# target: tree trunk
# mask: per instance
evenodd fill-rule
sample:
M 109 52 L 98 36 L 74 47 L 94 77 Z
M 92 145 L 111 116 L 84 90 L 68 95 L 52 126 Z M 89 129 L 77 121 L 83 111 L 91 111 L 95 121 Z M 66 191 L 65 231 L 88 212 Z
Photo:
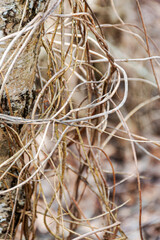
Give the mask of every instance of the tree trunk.
M 26 42 L 28 36 L 32 30 L 29 31 L 19 37 L 8 52 L 4 59 L 3 58 L 5 51 L 15 36 L 6 40 L 0 42 L 0 85 L 1 89 L 0 94 L 0 112 L 4 114 L 23 117 L 25 118 L 30 112 L 33 99 L 33 85 L 35 78 L 36 65 L 41 41 L 41 31 L 40 27 L 37 27 L 32 35 L 28 38 L 28 42 Z M 1 38 L 19 31 L 31 21 L 32 21 L 37 14 L 44 9 L 45 3 L 48 1 L 42 0 L 29 0 L 28 2 L 23 0 L 0 0 L 0 38 Z M 19 143 L 15 133 L 20 133 L 20 127 L 12 126 L 1 122 L 0 127 L 0 174 L 1 178 L 0 183 L 0 190 L 1 192 L 14 186 L 17 184 L 17 180 L 23 159 L 19 159 L 16 162 L 4 176 L 3 172 L 7 169 L 10 165 L 4 164 L 8 158 L 12 156 L 19 148 Z M 13 239 L 14 237 L 16 227 L 18 224 L 22 215 L 22 209 L 27 210 L 26 200 L 26 196 L 28 200 L 30 198 L 26 194 L 29 189 L 29 188 L 24 187 L 19 190 L 18 196 L 15 190 L 0 195 L 0 239 Z M 16 55 L 24 43 L 25 43 L 25 48 L 20 52 L 18 58 Z M 11 69 L 10 69 L 15 57 L 17 59 Z M 13 59 L 10 59 L 11 55 Z M 15 200 L 17 196 L 17 202 Z M 13 212 L 14 218 L 12 215 Z M 24 216 L 23 223 L 24 223 Z

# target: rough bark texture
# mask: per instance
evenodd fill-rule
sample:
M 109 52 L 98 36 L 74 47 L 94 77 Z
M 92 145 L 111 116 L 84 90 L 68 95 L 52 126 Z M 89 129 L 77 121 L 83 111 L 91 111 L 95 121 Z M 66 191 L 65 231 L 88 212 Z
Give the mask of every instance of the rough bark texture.
M 7 80 L 0 104 L 0 112 L 10 115 L 26 117 L 30 111 L 33 96 L 32 93 L 33 84 L 35 77 L 36 64 L 38 56 L 41 39 L 40 36 L 40 27 L 34 34 L 22 53 L 19 56 Z M 18 200 L 16 204 L 15 218 L 11 225 L 10 229 L 8 229 L 14 204 L 15 204 L 15 195 L 16 191 L 13 191 L 4 195 L 0 195 L 0 239 L 8 238 L 13 239 L 16 226 L 19 220 L 20 212 L 25 206 L 25 192 L 21 189 L 19 192 Z M 0 0 L 0 38 L 10 34 L 16 32 L 19 28 L 26 2 L 25 0 Z M 0 164 L 10 157 L 18 149 L 18 145 L 13 136 L 11 141 L 8 134 L 7 126 L 1 123 L 0 128 Z M 22 27 L 23 27 L 35 17 L 38 12 L 43 10 L 46 1 L 42 0 L 29 0 L 23 20 Z M 17 184 L 17 177 L 21 166 L 20 162 L 11 168 L 9 173 L 0 181 L 0 192 Z M 24 36 L 24 34 L 14 45 L 5 59 L 4 64 L 5 64 L 13 53 L 17 48 Z M 6 65 L 0 73 L 0 85 L 1 87 L 5 75 L 12 61 L 12 60 L 6 64 Z M 0 43 L 0 59 L 1 59 L 5 50 L 12 39 Z M 6 166 L 0 169 L 0 177 L 4 171 L 9 166 Z M 15 129 L 19 132 L 19 128 Z

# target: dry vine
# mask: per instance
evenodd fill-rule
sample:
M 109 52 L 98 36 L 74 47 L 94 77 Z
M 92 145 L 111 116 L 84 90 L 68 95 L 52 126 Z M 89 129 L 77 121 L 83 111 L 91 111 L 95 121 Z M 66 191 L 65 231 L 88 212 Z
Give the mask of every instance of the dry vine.
M 19 197 L 19 190 L 27 186 L 28 195 L 25 200 L 28 204 L 32 198 L 32 207 L 28 206 L 21 214 L 17 227 L 21 224 L 20 240 L 24 231 L 26 239 L 34 239 L 35 232 L 36 217 L 41 215 L 45 226 L 50 234 L 57 239 L 94 239 L 110 239 L 127 239 L 117 218 L 117 211 L 120 206 L 116 206 L 115 200 L 116 188 L 116 173 L 111 160 L 104 149 L 110 140 L 114 137 L 120 138 L 123 131 L 123 139 L 131 143 L 136 169 L 135 173 L 129 177 L 136 176 L 138 181 L 140 210 L 139 219 L 139 226 L 141 230 L 141 188 L 135 145 L 144 142 L 149 142 L 149 139 L 131 133 L 126 122 L 136 112 L 150 102 L 146 101 L 136 107 L 124 118 L 121 111 L 128 97 L 128 77 L 120 62 L 144 61 L 158 59 L 158 55 L 140 59 L 114 59 L 110 52 L 103 33 L 103 28 L 110 25 L 100 25 L 86 0 L 56 1 L 50 4 L 48 10 L 43 14 L 38 14 L 28 25 L 16 32 L 0 39 L 0 43 L 11 40 L 2 57 L 0 63 L 1 72 L 8 63 L 10 66 L 4 76 L 0 92 L 1 99 L 5 90 L 5 87 L 17 59 L 23 52 L 38 27 L 43 24 L 42 50 L 47 58 L 45 67 L 39 63 L 37 67 L 37 74 L 34 93 L 35 99 L 31 114 L 26 117 L 12 115 L 12 105 L 9 106 L 10 114 L 0 113 L 0 121 L 7 129 L 6 133 L 11 142 L 14 140 L 19 147 L 8 159 L 1 163 L 0 168 L 6 167 L 0 178 L 3 179 L 14 165 L 20 160 L 21 168 L 15 185 L 0 191 L 1 196 L 16 189 L 16 196 L 13 206 L 13 212 L 9 227 L 10 228 L 14 219 L 14 215 Z M 90 207 L 84 205 L 86 195 L 90 196 L 91 202 L 96 200 L 98 208 L 93 213 L 93 217 L 86 216 L 85 208 Z M 120 122 L 112 132 L 107 129 L 107 124 L 113 113 L 117 116 Z M 21 39 L 19 46 L 6 63 L 6 57 L 13 45 Z M 113 177 L 112 188 L 107 181 L 108 174 L 104 164 Z M 50 196 L 46 197 L 44 181 L 50 188 Z M 116 92 L 123 88 L 123 96 L 119 97 Z M 158 100 L 160 96 L 155 96 L 152 101 Z M 94 226 L 97 219 L 99 220 L 99 226 Z M 120 29 L 123 24 L 113 26 Z M 160 143 L 151 141 L 154 145 Z M 123 129 L 119 130 L 123 125 Z

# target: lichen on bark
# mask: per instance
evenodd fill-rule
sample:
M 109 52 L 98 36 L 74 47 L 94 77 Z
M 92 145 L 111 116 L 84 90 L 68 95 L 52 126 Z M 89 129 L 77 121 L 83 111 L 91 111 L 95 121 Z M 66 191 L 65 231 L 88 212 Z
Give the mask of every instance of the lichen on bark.
M 33 98 L 33 86 L 35 78 L 36 67 L 41 41 L 41 27 L 37 27 L 23 50 L 18 56 L 8 77 L 0 100 L 0 112 L 4 114 L 25 117 L 28 115 L 31 109 Z M 19 31 L 35 17 L 39 12 L 43 11 L 46 1 L 42 0 L 29 0 L 26 7 L 26 0 L 5 0 L 0 2 L 0 39 L 6 36 Z M 25 196 L 26 198 L 24 188 L 19 190 L 19 195 L 17 199 L 14 219 L 11 218 L 15 200 L 16 190 L 15 190 L 4 195 L 0 195 L 0 239 L 13 239 L 16 226 L 19 221 L 21 210 L 26 207 Z M 0 164 L 2 164 L 19 149 L 19 144 L 14 139 L 14 135 L 12 136 L 11 126 L 8 126 L 2 122 L 0 125 Z M 20 49 L 29 33 L 25 33 L 16 41 L 6 56 L 0 71 L 0 85 L 1 87 L 9 68 L 17 53 L 18 49 Z M 9 171 L 0 181 L 0 192 L 14 186 L 17 184 L 17 180 L 21 165 L 21 161 L 19 159 L 12 167 Z M 8 40 L 0 41 L 0 61 L 4 53 L 13 38 L 9 38 Z M 0 177 L 8 167 L 7 164 L 0 168 Z M 17 133 L 20 133 L 20 128 L 14 128 Z M 11 223 L 10 220 L 14 220 Z

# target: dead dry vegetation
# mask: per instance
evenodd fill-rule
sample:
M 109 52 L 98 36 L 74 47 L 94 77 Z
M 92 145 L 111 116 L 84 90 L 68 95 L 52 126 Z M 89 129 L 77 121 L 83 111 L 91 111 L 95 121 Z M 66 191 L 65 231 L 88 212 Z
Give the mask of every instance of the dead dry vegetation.
M 159 32 L 160 2 L 155 0 L 151 1 L 143 0 L 97 0 L 93 1 L 79 0 L 67 0 L 61 1 L 51 0 L 48 9 L 54 9 L 43 20 L 41 49 L 37 66 L 34 88 L 34 101 L 29 115 L 23 118 L 16 115 L 0 113 L 0 122 L 7 125 L 13 130 L 7 132 L 9 139 L 18 142 L 18 147 L 6 161 L 7 168 L 1 177 L 2 179 L 10 168 L 11 163 L 21 160 L 19 176 L 16 176 L 15 185 L 1 191 L 2 197 L 7 192 L 17 191 L 13 204 L 13 215 L 19 214 L 18 222 L 13 216 L 8 227 L 13 227 L 12 222 L 17 221 L 15 230 L 16 234 L 15 239 L 65 239 L 70 240 L 89 239 L 118 240 L 127 239 L 136 240 L 140 239 L 155 240 L 160 239 L 160 192 L 159 188 L 160 184 L 160 141 L 159 100 L 160 82 L 159 78 L 160 72 L 160 53 Z M 25 189 L 25 209 L 16 210 L 16 204 L 21 198 L 20 194 Z M 25 31 L 26 37 L 31 31 L 28 26 Z M 13 57 L 11 63 L 16 57 L 16 52 Z

